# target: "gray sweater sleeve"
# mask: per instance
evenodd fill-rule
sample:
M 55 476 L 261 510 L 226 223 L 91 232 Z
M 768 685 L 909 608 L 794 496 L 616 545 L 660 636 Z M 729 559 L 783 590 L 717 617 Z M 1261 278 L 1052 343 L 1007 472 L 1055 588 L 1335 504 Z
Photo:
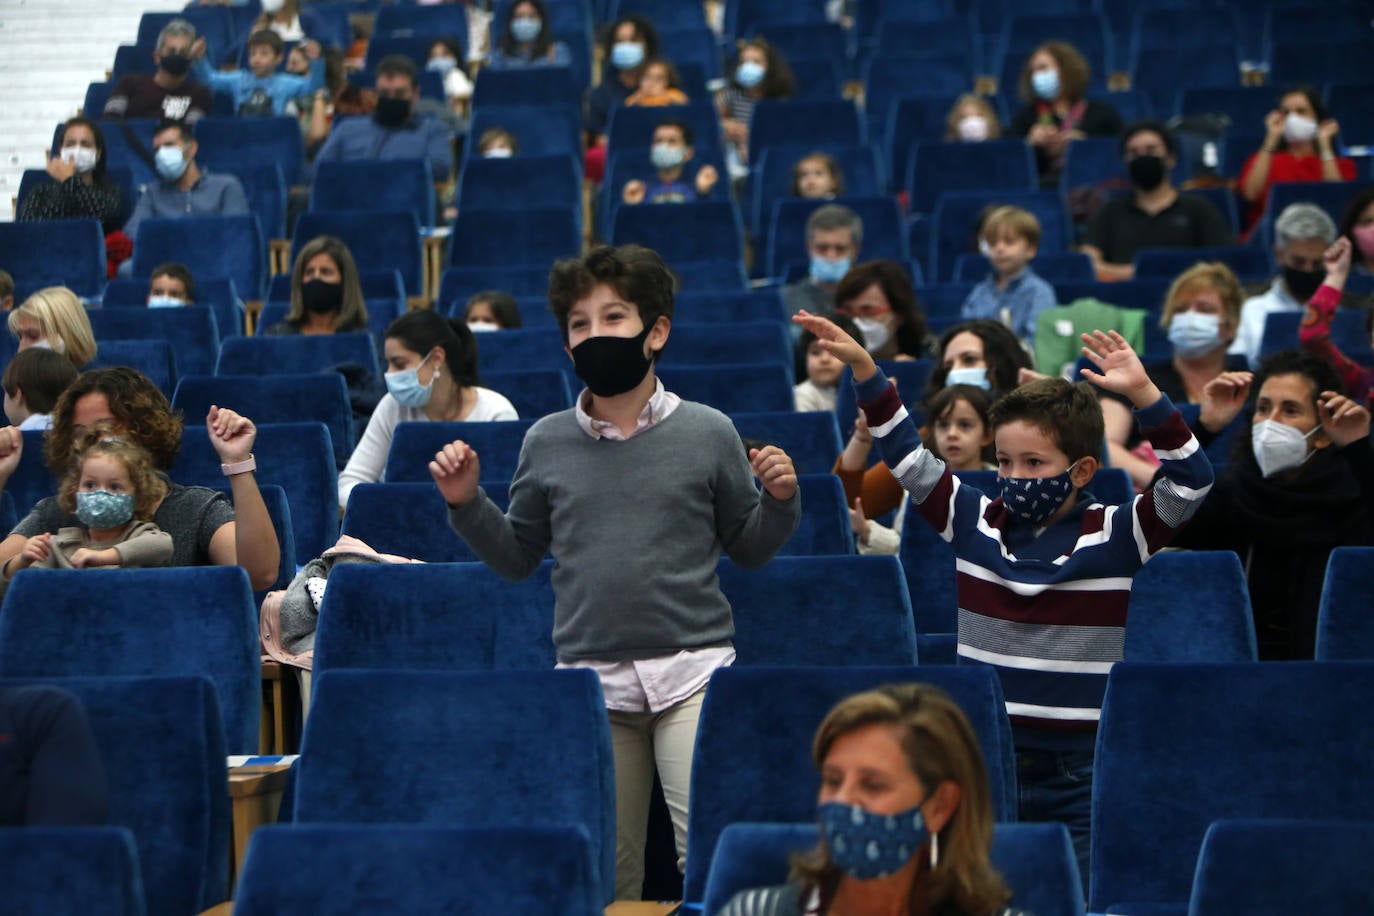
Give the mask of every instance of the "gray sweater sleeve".
M 125 541 L 113 546 L 120 557 L 122 568 L 142 568 L 166 566 L 170 563 L 173 553 L 173 541 L 171 535 L 150 523 L 140 523 Z
M 527 434 L 510 488 L 510 510 L 504 515 L 480 487 L 476 498 L 461 507 L 449 507 L 449 523 L 483 563 L 507 581 L 519 581 L 532 574 L 547 553 L 551 539 L 550 507 L 544 488 L 536 478 L 529 459 L 531 440 Z
M 726 552 L 735 563 L 747 569 L 755 569 L 764 566 L 795 532 L 801 518 L 801 503 L 799 489 L 787 501 L 780 501 L 755 486 L 752 470 L 731 427 L 720 464 L 720 472 L 716 493 L 715 512 L 717 533 Z

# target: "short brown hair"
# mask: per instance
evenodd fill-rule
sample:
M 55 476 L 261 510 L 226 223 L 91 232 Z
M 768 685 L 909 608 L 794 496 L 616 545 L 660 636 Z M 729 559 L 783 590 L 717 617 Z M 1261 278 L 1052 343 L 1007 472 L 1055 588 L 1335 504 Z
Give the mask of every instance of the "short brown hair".
M 58 505 L 70 514 L 76 510 L 76 493 L 80 483 L 84 463 L 87 458 L 97 456 L 107 457 L 120 463 L 127 470 L 135 492 L 133 520 L 151 521 L 159 503 L 167 493 L 167 485 L 158 474 L 147 451 L 130 440 L 119 436 L 102 424 L 81 437 L 59 486 Z
M 44 456 L 47 467 L 56 475 L 65 472 L 78 437 L 73 425 L 74 405 L 84 396 L 95 392 L 105 395 L 116 426 L 130 439 L 148 451 L 155 468 L 165 471 L 172 467 L 179 452 L 183 427 L 179 413 L 174 413 L 166 397 L 156 385 L 138 371 L 128 367 L 112 367 L 88 371 L 79 376 L 59 397 L 53 411 L 53 425 L 45 437 Z
M 263 28 L 252 32 L 247 41 L 247 45 L 250 49 L 256 46 L 267 46 L 278 56 L 283 55 L 285 46 L 283 39 L 274 31 L 268 28 Z
M 1160 326 L 1167 328 L 1177 310 L 1181 300 L 1199 289 L 1214 290 L 1221 298 L 1223 309 L 1222 321 L 1233 330 L 1238 330 L 1244 295 L 1238 279 L 1228 266 L 1221 262 L 1199 262 L 1182 273 L 1173 281 L 1166 296 L 1160 319 Z
M 79 373 L 66 357 L 49 349 L 30 347 L 17 353 L 6 366 L 0 384 L 10 397 L 22 389 L 26 408 L 34 414 L 50 414 L 62 392 L 77 378 Z
M 1042 430 L 1073 463 L 1083 457 L 1100 455 L 1103 447 L 1104 425 L 1102 410 L 1094 386 L 1087 382 L 1072 383 L 1058 376 L 1034 380 L 1013 390 L 994 402 L 989 412 L 989 423 L 994 433 L 1009 422 L 1022 421 Z
M 989 860 L 993 834 L 993 817 L 988 775 L 976 735 L 964 712 L 945 692 L 930 684 L 911 683 L 884 686 L 848 697 L 832 709 L 818 728 L 813 745 L 813 761 L 819 770 L 837 738 L 870 725 L 885 725 L 896 729 L 907 763 L 930 797 L 942 782 L 952 782 L 959 787 L 959 804 L 940 836 L 941 859 L 929 874 L 929 904 L 932 912 L 943 912 L 949 902 L 960 913 L 994 913 L 1012 896 Z M 793 860 L 794 875 L 809 883 L 820 887 L 823 904 L 832 898 L 840 876 L 823 842 L 816 850 Z
M 14 294 L 14 284 L 12 276 L 6 271 L 0 269 L 0 298 L 4 298 Z
M 196 303 L 196 291 L 193 275 L 187 266 L 178 262 L 168 262 L 156 266 L 150 274 L 149 279 L 150 284 L 159 277 L 165 276 L 180 282 L 185 289 L 188 303 Z
M 519 146 L 517 138 L 507 129 L 500 127 L 493 127 L 483 131 L 478 140 L 477 150 L 479 154 L 484 153 L 489 146 L 501 141 L 505 141 L 513 154 L 519 153 Z
M 568 340 L 568 314 L 573 305 L 587 297 L 598 284 L 608 284 L 623 301 L 636 307 L 646 329 L 651 328 L 660 316 L 672 320 L 677 277 L 654 250 L 631 244 L 618 246 L 597 246 L 581 258 L 557 261 L 552 269 L 548 289 L 548 298 L 566 344 Z
M 897 340 L 899 352 L 912 356 L 923 356 L 926 348 L 927 326 L 919 308 L 910 277 L 900 263 L 889 259 L 878 259 L 857 264 L 844 275 L 836 287 L 833 300 L 838 310 L 876 284 L 880 287 L 898 321 L 893 333 Z
M 1019 81 L 1019 93 L 1023 99 L 1032 100 L 1036 98 L 1031 83 L 1031 72 L 1030 62 L 1038 52 L 1044 51 L 1054 58 L 1059 68 L 1061 96 L 1071 104 L 1084 99 L 1090 80 L 1091 72 L 1088 62 L 1073 45 L 1062 41 L 1049 41 L 1040 45 L 1028 56 Z
M 1013 206 L 1000 206 L 991 210 L 984 216 L 979 233 L 980 240 L 993 241 L 1002 230 L 1024 240 L 1033 247 L 1038 248 L 1042 233 L 1040 223 L 1034 214 L 1022 208 Z

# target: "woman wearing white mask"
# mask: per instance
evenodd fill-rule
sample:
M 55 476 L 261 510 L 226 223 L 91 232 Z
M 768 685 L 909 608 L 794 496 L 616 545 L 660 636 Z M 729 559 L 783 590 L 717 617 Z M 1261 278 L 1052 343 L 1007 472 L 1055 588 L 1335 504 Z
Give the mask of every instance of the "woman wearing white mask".
M 571 62 L 569 49 L 563 42 L 555 40 L 548 26 L 547 12 L 543 0 L 521 0 L 511 6 L 505 29 L 487 63 L 494 69 L 509 69 L 550 66 L 568 66 Z
M 105 233 L 115 232 L 122 223 L 123 200 L 120 188 L 106 179 L 106 147 L 102 131 L 97 124 L 83 117 L 74 117 L 65 122 L 58 145 L 58 154 L 49 161 L 46 170 L 56 183 L 37 186 L 20 202 L 18 221 L 79 218 L 100 220 Z
M 1289 350 L 1267 356 L 1254 378 L 1247 372 L 1224 372 L 1205 387 L 1199 441 L 1221 429 L 1240 412 L 1252 389 L 1257 390 L 1249 429 L 1239 439 L 1234 460 L 1172 546 L 1236 551 L 1246 570 L 1261 659 L 1312 659 L 1317 613 L 1329 553 L 1334 547 L 1374 544 L 1374 455 L 1369 442 L 1370 413 L 1340 392 L 1340 378 L 1327 363 L 1308 353 Z
M 1336 156 L 1336 138 L 1339 128 L 1337 121 L 1329 116 L 1316 89 L 1309 86 L 1298 86 L 1285 91 L 1280 98 L 1278 107 L 1267 115 L 1264 124 L 1266 135 L 1260 147 L 1244 164 L 1239 181 L 1240 193 L 1249 204 L 1245 213 L 1243 239 L 1258 223 L 1264 211 L 1270 186 L 1277 182 L 1314 181 L 1352 181 L 1357 175 L 1352 159 Z
M 1176 404 L 1201 403 L 1206 384 L 1224 372 L 1247 369 L 1245 354 L 1227 354 L 1227 350 L 1237 334 L 1243 295 L 1238 279 L 1224 263 L 1198 263 L 1177 276 L 1167 293 L 1159 324 L 1167 332 L 1173 354 L 1167 359 L 1144 362 L 1151 379 Z M 1140 437 L 1129 403 L 1103 392 L 1101 396 L 1110 465 L 1127 471 L 1137 489 L 1147 488 L 1160 464 L 1148 442 Z
M 477 342 L 463 319 L 446 319 L 430 309 L 422 309 L 402 315 L 388 327 L 384 347 L 387 394 L 382 397 L 345 469 L 338 476 L 338 503 L 342 510 L 354 485 L 380 481 L 396 426 L 400 422 L 518 420 L 516 409 L 503 395 L 477 384 Z
M 835 293 L 835 312 L 852 318 L 864 335 L 866 349 L 877 359 L 916 359 L 929 355 L 930 344 L 924 319 L 920 311 L 912 284 L 905 269 L 896 261 L 883 259 L 861 263 L 850 269 L 838 283 Z
M 1001 138 L 1001 127 L 996 113 L 986 99 L 974 93 L 966 93 L 958 98 L 950 110 L 946 120 L 946 130 L 944 139 L 948 142 L 979 142 Z
M 1104 102 L 1086 98 L 1091 75 L 1089 64 L 1079 51 L 1066 42 L 1048 41 L 1034 50 L 1028 59 L 1020 80 L 1019 91 L 1026 104 L 1012 117 L 1007 134 L 1011 137 L 1024 137 L 1035 149 L 1042 186 L 1052 187 L 1057 183 L 1069 142 L 1088 136 L 1116 137 L 1123 128 L 1122 119 L 1114 107 Z

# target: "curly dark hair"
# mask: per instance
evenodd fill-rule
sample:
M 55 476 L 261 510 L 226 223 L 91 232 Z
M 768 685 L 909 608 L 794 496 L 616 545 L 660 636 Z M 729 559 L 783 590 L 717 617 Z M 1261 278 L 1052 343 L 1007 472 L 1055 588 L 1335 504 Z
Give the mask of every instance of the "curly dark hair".
M 637 307 L 645 329 L 650 328 L 660 316 L 672 320 L 675 294 L 678 285 L 676 276 L 657 253 L 645 247 L 630 244 L 618 246 L 597 246 L 581 258 L 558 261 L 551 272 L 548 290 L 548 298 L 566 344 L 569 338 L 568 327 L 568 313 L 575 303 L 587 297 L 598 284 L 604 283 L 610 286 L 623 301 Z
M 96 427 L 81 434 L 59 487 L 57 504 L 68 513 L 74 513 L 76 508 L 76 494 L 82 477 L 85 461 L 91 457 L 106 457 L 121 464 L 128 472 L 134 491 L 135 501 L 133 515 L 134 520 L 150 521 L 153 517 L 154 511 L 167 492 L 167 484 L 158 474 L 147 451 L 129 439 L 120 437 L 110 424 L 100 423 Z
M 170 469 L 175 462 L 180 449 L 183 426 L 180 412 L 174 412 L 165 395 L 146 377 L 130 367 L 114 367 L 83 372 L 60 396 L 53 410 L 53 423 L 45 438 L 44 455 L 46 465 L 56 476 L 66 471 L 81 431 L 74 428 L 73 420 L 76 404 L 84 396 L 97 393 L 104 395 L 113 418 L 111 426 L 118 433 L 123 434 L 147 451 L 155 468 L 162 471 Z
M 988 379 L 994 396 L 1017 388 L 1020 368 L 1032 368 L 1031 359 L 1013 333 L 998 321 L 987 319 L 974 319 L 956 324 L 947 329 L 938 342 L 935 357 L 936 363 L 927 386 L 929 396 L 945 386 L 949 370 L 944 364 L 945 353 L 951 341 L 962 332 L 970 333 L 982 340 Z

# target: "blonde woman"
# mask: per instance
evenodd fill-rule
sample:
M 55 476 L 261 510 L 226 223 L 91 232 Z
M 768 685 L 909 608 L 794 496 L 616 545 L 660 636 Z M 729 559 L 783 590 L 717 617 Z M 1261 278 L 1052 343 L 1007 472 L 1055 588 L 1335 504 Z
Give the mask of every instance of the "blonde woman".
M 292 275 L 290 308 L 284 320 L 266 329 L 266 335 L 332 334 L 367 330 L 368 317 L 355 261 L 346 245 L 337 237 L 320 235 L 303 246 L 296 259 Z
M 960 96 L 950 110 L 946 118 L 945 141 L 976 142 L 1001 138 L 1001 127 L 995 111 L 986 99 L 976 94 L 968 93 Z
M 78 370 L 96 357 L 97 346 L 91 326 L 85 310 L 76 294 L 64 287 L 57 286 L 39 289 L 8 315 L 8 329 L 18 340 L 19 350 L 36 346 L 51 349 L 67 357 Z

